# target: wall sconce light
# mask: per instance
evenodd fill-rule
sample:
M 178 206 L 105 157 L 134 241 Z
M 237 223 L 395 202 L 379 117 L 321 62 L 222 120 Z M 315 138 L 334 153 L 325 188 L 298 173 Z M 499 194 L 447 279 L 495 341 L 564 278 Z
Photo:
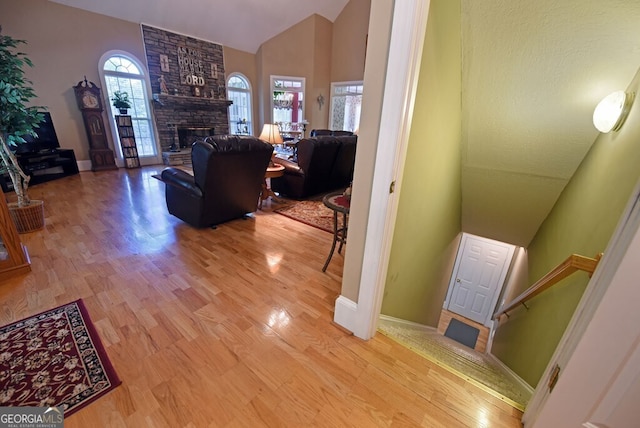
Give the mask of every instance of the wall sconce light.
M 317 101 L 319 105 L 319 110 L 321 110 L 323 105 L 325 101 L 325 100 L 322 94 L 321 94 L 317 96 Z
M 606 133 L 619 130 L 626 119 L 633 100 L 633 94 L 629 94 L 624 91 L 617 91 L 610 94 L 600 101 L 594 110 L 593 119 L 594 126 L 602 133 Z

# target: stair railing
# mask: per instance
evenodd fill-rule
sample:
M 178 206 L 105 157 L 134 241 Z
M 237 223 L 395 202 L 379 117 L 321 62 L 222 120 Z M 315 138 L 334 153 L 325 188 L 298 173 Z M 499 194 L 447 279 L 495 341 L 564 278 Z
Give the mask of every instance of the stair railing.
M 571 274 L 579 270 L 587 272 L 591 278 L 591 276 L 595 270 L 602 256 L 602 252 L 594 258 L 587 257 L 575 254 L 570 255 L 567 259 L 557 266 L 534 284 L 514 299 L 509 303 L 503 306 L 494 313 L 493 320 L 497 319 L 504 314 L 508 316 L 508 312 L 512 310 L 521 304 L 527 308 L 525 302 L 531 299 L 549 288 Z

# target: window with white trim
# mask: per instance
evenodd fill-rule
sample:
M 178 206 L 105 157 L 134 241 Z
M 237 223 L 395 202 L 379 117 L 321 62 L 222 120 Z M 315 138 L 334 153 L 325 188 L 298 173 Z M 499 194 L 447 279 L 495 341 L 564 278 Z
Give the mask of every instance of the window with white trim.
M 295 77 L 271 76 L 272 108 L 272 123 L 278 123 L 282 122 L 289 123 L 298 123 L 304 121 L 304 102 L 305 78 Z
M 363 84 L 362 80 L 352 82 L 336 82 L 331 84 L 331 100 L 330 121 L 329 125 L 331 130 L 343 130 L 355 132 L 359 127 L 362 100 Z
M 231 73 L 227 81 L 227 91 L 228 97 L 233 103 L 229 108 L 229 128 L 231 134 L 253 134 L 252 114 L 251 89 L 248 79 L 243 75 L 239 73 Z
M 131 107 L 128 112 L 132 119 L 139 157 L 157 157 L 157 148 L 151 118 L 151 111 L 148 100 L 147 91 L 147 78 L 144 73 L 144 67 L 134 58 L 123 53 L 118 53 L 109 56 L 100 64 L 105 86 L 106 95 L 111 109 L 111 115 L 112 129 L 116 129 L 115 117 L 119 112 L 110 101 L 116 91 L 126 92 L 131 103 Z M 116 143 L 116 149 L 122 159 L 121 146 Z

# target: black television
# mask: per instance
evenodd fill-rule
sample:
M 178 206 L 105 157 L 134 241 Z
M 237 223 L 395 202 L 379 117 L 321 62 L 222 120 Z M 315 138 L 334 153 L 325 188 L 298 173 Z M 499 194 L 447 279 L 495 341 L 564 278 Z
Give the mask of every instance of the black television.
M 34 130 L 37 135 L 37 137 L 30 135 L 24 135 L 23 137 L 26 143 L 20 143 L 13 147 L 16 154 L 21 154 L 45 152 L 50 152 L 60 147 L 56 132 L 49 112 L 43 112 L 44 119 Z

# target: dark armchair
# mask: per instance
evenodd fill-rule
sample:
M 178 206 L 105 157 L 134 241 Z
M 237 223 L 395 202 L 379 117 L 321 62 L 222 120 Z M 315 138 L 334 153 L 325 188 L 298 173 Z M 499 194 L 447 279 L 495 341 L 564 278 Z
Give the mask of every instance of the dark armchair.
M 216 135 L 193 143 L 191 155 L 192 159 L 193 175 L 187 173 L 183 170 L 171 167 L 164 169 L 160 178 L 166 185 L 166 202 L 169 213 L 196 227 L 210 227 L 240 217 L 256 210 L 265 175 L 273 150 L 271 145 L 251 136 Z
M 284 176 L 272 180 L 272 188 L 292 198 L 300 199 L 337 189 L 347 187 L 353 179 L 357 139 L 356 135 L 350 136 L 322 136 L 305 138 L 297 142 L 297 161 L 277 158 L 275 162 L 285 166 Z

